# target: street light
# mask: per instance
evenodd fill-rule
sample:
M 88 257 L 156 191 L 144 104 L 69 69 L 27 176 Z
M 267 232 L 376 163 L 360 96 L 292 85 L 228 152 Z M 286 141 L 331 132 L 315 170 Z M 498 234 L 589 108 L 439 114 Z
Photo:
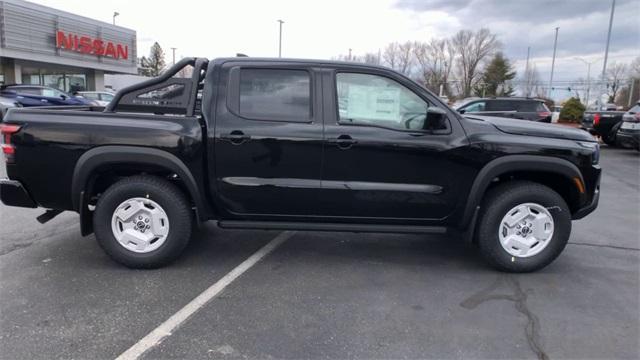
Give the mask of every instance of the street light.
M 579 60 L 586 64 L 587 64 L 588 68 L 587 77 L 587 88 L 586 93 L 585 106 L 589 107 L 590 93 L 590 71 L 591 65 L 601 60 L 600 59 L 600 58 L 594 60 L 590 62 L 580 57 L 575 57 L 575 59 Z
M 285 22 L 282 20 L 277 20 L 279 23 L 279 46 L 278 57 L 281 57 L 282 53 L 281 54 L 282 48 L 282 24 Z
M 120 15 L 119 12 L 114 12 L 113 15 L 112 22 L 113 20 L 113 25 L 115 25 L 115 18 Z

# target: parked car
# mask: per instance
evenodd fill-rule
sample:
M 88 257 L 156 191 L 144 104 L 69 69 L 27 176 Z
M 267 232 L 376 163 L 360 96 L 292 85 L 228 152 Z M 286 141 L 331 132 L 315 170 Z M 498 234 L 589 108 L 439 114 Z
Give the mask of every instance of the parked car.
M 91 100 L 98 104 L 100 106 L 104 106 L 108 105 L 108 103 L 112 101 L 114 97 L 114 93 L 103 91 L 80 91 L 76 94 L 86 99 Z
M 623 115 L 623 121 L 617 133 L 617 140 L 620 146 L 627 148 L 634 148 L 640 152 L 640 102 L 638 102 Z
M 622 111 L 585 111 L 583 115 L 582 124 L 582 128 L 586 130 L 592 134 L 601 138 L 603 142 L 610 146 L 616 146 L 617 142 L 617 134 L 619 129 L 622 124 L 622 118 L 625 113 Z
M 95 103 L 81 97 L 75 97 L 63 91 L 51 87 L 36 85 L 4 85 L 0 87 L 0 95 L 7 98 L 14 99 L 24 107 L 43 106 L 83 105 L 98 105 Z
M 559 119 L 561 111 L 562 111 L 562 106 L 553 106 L 552 111 L 552 115 L 551 122 L 553 123 L 557 123 Z
M 598 206 L 600 176 L 599 145 L 587 132 L 577 129 L 477 115 L 461 116 L 428 90 L 389 68 L 354 63 L 237 57 L 212 60 L 186 57 L 157 78 L 120 90 L 102 113 L 89 106 L 84 111 L 63 109 L 10 109 L 2 126 L 8 178 L 0 180 L 0 198 L 5 205 L 49 208 L 39 219 L 43 223 L 65 210 L 79 212 L 81 234 L 95 233 L 98 243 L 114 260 L 133 268 L 160 267 L 177 258 L 189 241 L 194 221 L 216 220 L 222 228 L 368 232 L 435 233 L 455 232 L 475 241 L 486 260 L 500 270 L 516 272 L 532 271 L 546 266 L 560 254 L 569 239 L 572 220 L 584 218 Z M 186 67 L 194 67 L 191 79 L 172 77 Z
M 20 107 L 21 105 L 13 99 L 9 98 L 5 98 L 0 96 L 0 120 L 1 122 L 3 118 L 8 109 L 16 107 Z
M 457 111 L 463 114 L 475 114 L 489 116 L 505 117 L 507 118 L 528 120 L 540 122 L 551 122 L 551 113 L 543 100 L 530 98 L 508 97 L 497 97 L 495 98 L 483 98 L 471 101 L 458 107 Z

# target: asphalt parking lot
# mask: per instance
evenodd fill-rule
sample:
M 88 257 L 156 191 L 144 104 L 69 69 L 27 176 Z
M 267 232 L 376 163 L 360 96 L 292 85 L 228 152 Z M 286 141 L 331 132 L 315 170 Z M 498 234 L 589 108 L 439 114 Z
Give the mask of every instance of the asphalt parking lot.
M 325 359 L 370 358 L 412 359 L 417 358 L 552 358 L 599 359 L 640 358 L 640 157 L 636 151 L 605 148 L 602 153 L 602 194 L 599 208 L 586 219 L 575 222 L 570 243 L 562 255 L 551 265 L 537 273 L 520 275 L 499 274 L 483 264 L 473 246 L 445 236 L 396 235 L 298 232 L 227 286 L 220 294 L 200 308 L 159 344 L 143 354 L 143 358 L 320 358 Z M 0 359 L 116 358 L 280 233 L 257 231 L 226 231 L 217 228 L 214 223 L 207 224 L 198 232 L 182 258 L 171 267 L 149 271 L 132 271 L 114 263 L 103 253 L 92 236 L 81 238 L 76 214 L 66 213 L 42 226 L 34 220 L 42 211 L 0 206 Z

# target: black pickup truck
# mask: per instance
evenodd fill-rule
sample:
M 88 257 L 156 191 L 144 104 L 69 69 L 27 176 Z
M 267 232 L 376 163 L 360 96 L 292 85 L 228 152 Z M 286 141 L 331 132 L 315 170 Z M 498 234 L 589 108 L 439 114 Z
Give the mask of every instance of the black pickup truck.
M 106 108 L 10 109 L 1 127 L 8 178 L 0 180 L 0 197 L 5 205 L 49 209 L 40 217 L 41 223 L 66 210 L 79 212 L 81 234 L 95 233 L 98 242 L 113 259 L 129 267 L 157 268 L 177 258 L 188 243 L 193 225 L 215 219 L 220 227 L 240 229 L 287 229 L 323 231 L 457 234 L 476 243 L 489 263 L 504 271 L 523 272 L 536 270 L 550 263 L 560 254 L 570 237 L 571 221 L 589 215 L 598 205 L 600 173 L 598 144 L 584 131 L 554 125 L 477 116 L 464 117 L 448 107 L 436 95 L 388 68 L 343 62 L 246 58 L 184 59 L 158 77 L 120 91 Z M 185 66 L 194 73 L 190 78 L 175 77 Z
M 596 135 L 601 137 L 604 143 L 610 146 L 618 146 L 617 134 L 621 126 L 625 112 L 623 111 L 616 111 L 614 106 L 613 110 L 607 110 L 585 111 L 583 115 L 582 124 L 582 128 L 586 130 L 593 135 Z

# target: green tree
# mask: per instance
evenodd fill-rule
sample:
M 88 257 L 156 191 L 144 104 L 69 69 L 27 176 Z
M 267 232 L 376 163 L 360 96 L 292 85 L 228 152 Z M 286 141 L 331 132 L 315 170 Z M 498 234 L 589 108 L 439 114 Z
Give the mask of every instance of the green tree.
M 563 107 L 559 115 L 559 119 L 564 121 L 573 122 L 579 123 L 581 120 L 584 112 L 586 108 L 580 101 L 579 99 L 572 97 L 564 103 Z
M 510 62 L 501 52 L 497 52 L 485 68 L 480 83 L 474 88 L 476 95 L 481 96 L 512 96 L 515 91 L 509 82 L 516 77 L 516 71 L 514 71 Z
M 160 45 L 156 41 L 150 49 L 149 57 L 145 57 L 143 56 L 140 60 L 140 66 L 138 70 L 138 74 L 146 76 L 155 77 L 161 74 L 164 69 L 166 65 L 164 57 L 164 52 Z

